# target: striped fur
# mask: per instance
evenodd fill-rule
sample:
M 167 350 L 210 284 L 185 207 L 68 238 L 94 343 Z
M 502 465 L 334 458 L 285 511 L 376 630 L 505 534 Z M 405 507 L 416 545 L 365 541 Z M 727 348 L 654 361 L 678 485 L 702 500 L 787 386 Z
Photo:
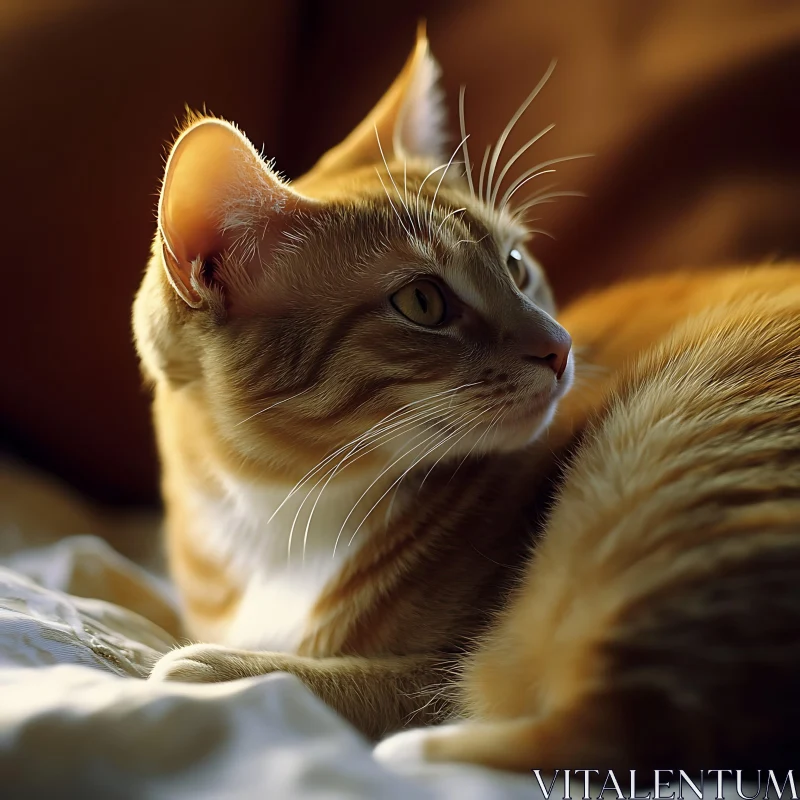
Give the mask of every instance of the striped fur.
M 448 155 L 437 153 L 442 132 L 418 127 L 440 125 L 442 114 L 433 107 L 435 65 L 422 38 L 403 73 L 362 126 L 291 186 L 260 160 L 241 132 L 221 121 L 194 117 L 178 139 L 168 162 L 152 256 L 134 307 L 134 328 L 145 375 L 154 385 L 154 417 L 162 463 L 169 562 L 181 596 L 187 634 L 203 643 L 171 652 L 155 666 L 154 679 L 220 680 L 282 668 L 296 674 L 364 731 L 375 736 L 411 722 L 437 720 L 451 708 L 441 684 L 454 663 L 498 607 L 523 562 L 528 524 L 526 502 L 539 470 L 520 449 L 544 430 L 571 383 L 574 359 L 559 374 L 537 354 L 553 337 L 567 336 L 553 318 L 552 298 L 542 273 L 525 251 L 526 230 L 509 208 L 497 210 L 475 193 Z M 453 315 L 440 327 L 424 328 L 402 317 L 389 301 L 393 292 L 422 275 L 444 286 Z M 529 282 L 519 290 L 506 262 L 513 247 L 523 254 Z
M 464 760 L 510 768 L 696 765 L 786 757 L 798 743 L 780 711 L 783 696 L 794 698 L 790 675 L 799 660 L 792 637 L 797 627 L 798 442 L 798 272 L 794 267 L 676 275 L 617 287 L 573 306 L 563 318 L 581 352 L 575 389 L 568 395 L 575 359 L 560 379 L 527 353 L 557 328 L 547 284 L 532 260 L 526 292 L 518 291 L 504 265 L 510 247 L 521 247 L 526 232 L 509 210 L 495 211 L 442 161 L 440 131 L 418 129 L 441 119 L 433 104 L 435 66 L 422 39 L 404 71 L 364 124 L 293 186 L 279 178 L 232 125 L 196 118 L 178 140 L 168 166 L 153 254 L 134 308 L 134 327 L 145 374 L 154 385 L 154 416 L 162 461 L 169 561 L 183 600 L 186 630 L 199 643 L 170 652 L 154 667 L 153 679 L 217 681 L 281 670 L 291 672 L 368 735 L 441 720 L 459 709 L 474 721 L 394 740 L 431 758 Z M 214 244 L 213 253 L 191 250 L 172 219 L 170 169 L 205 137 L 236 170 L 205 170 L 208 159 L 194 157 L 197 172 L 215 192 L 187 192 L 194 241 Z M 396 289 L 421 275 L 432 276 L 457 297 L 459 314 L 447 327 L 424 330 L 399 318 L 388 299 Z M 650 736 L 637 735 L 647 713 L 663 717 Z M 728 724 L 733 701 L 742 702 L 743 724 Z M 543 531 L 540 526 L 555 488 L 558 498 Z M 176 185 L 195 188 L 185 169 Z M 218 195 L 225 207 L 208 210 Z
M 739 768 L 793 768 L 800 741 L 792 710 L 800 700 L 796 679 L 800 656 L 800 267 L 778 267 L 651 279 L 611 289 L 568 310 L 563 317 L 596 360 L 611 367 L 628 362 L 606 391 L 567 473 L 538 548 L 510 604 L 469 662 L 461 683 L 462 711 L 476 721 L 403 735 L 386 746 L 390 752 L 418 752 L 433 760 L 469 761 L 506 769 L 703 769 L 723 765 Z M 666 327 L 672 331 L 636 359 L 629 358 Z M 636 307 L 634 318 L 616 312 Z

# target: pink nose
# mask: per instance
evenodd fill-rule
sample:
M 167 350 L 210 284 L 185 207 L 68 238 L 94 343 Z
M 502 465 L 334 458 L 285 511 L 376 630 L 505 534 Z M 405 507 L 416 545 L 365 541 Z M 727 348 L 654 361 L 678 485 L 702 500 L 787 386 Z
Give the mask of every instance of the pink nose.
M 555 373 L 556 379 L 560 379 L 563 375 L 567 365 L 572 343 L 571 338 L 565 329 L 560 326 L 555 326 L 546 335 L 529 344 L 523 357 L 528 361 L 541 364 L 550 368 Z

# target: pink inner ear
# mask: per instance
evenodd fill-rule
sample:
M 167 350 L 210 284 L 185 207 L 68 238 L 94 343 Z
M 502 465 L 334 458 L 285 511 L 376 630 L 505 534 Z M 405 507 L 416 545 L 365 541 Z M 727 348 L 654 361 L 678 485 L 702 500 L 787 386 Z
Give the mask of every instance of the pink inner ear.
M 192 307 L 200 307 L 202 301 L 192 281 L 192 264 L 219 255 L 250 230 L 258 235 L 260 256 L 267 256 L 269 248 L 289 222 L 292 212 L 312 209 L 319 204 L 298 194 L 271 172 L 250 143 L 235 127 L 221 120 L 205 119 L 188 129 L 177 141 L 168 160 L 159 206 L 159 228 L 165 247 L 165 264 L 170 280 L 178 294 Z M 239 275 L 229 272 L 231 286 L 240 285 Z M 238 264 L 236 270 L 246 270 L 248 265 Z
M 198 257 L 204 259 L 220 251 L 224 246 L 225 215 L 241 193 L 251 194 L 261 188 L 253 184 L 260 182 L 257 170 L 262 171 L 257 156 L 240 134 L 226 124 L 213 121 L 206 121 L 190 129 L 177 142 L 169 160 L 161 198 L 160 223 L 165 242 L 182 270 Z

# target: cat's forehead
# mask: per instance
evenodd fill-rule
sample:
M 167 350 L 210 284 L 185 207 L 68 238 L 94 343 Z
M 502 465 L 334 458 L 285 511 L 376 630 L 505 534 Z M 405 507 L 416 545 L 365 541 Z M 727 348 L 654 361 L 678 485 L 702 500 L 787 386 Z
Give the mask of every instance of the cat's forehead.
M 330 218 L 323 227 L 328 241 L 328 251 L 358 267 L 367 267 L 370 274 L 388 288 L 398 279 L 405 279 L 420 271 L 445 276 L 461 273 L 495 271 L 504 275 L 503 264 L 508 250 L 528 237 L 527 232 L 510 214 L 496 212 L 465 192 L 449 190 L 438 191 L 435 196 L 416 195 L 410 190 L 406 196 L 401 188 L 394 197 L 384 193 L 375 194 L 361 201 L 344 204 L 335 214 L 338 224 L 331 224 Z
M 454 289 L 467 301 L 477 301 L 485 294 L 488 284 L 499 280 L 507 284 L 507 278 L 503 264 L 505 251 L 511 247 L 519 234 L 515 229 L 473 214 L 466 210 L 459 214 L 447 216 L 437 228 L 397 235 L 384 261 L 380 282 L 389 290 L 417 276 L 430 275 L 439 277 Z
M 439 197 L 435 205 L 430 209 L 421 230 L 408 232 L 404 230 L 395 237 L 395 251 L 387 256 L 388 269 L 381 282 L 389 291 L 418 276 L 429 275 L 437 276 L 456 292 L 462 300 L 475 308 L 481 308 L 493 294 L 506 292 L 511 288 L 505 264 L 509 251 L 525 237 L 525 233 L 509 216 L 499 214 L 466 196 L 458 195 Z
M 358 186 L 326 199 L 324 212 L 306 216 L 303 224 L 286 231 L 281 256 L 289 261 L 278 271 L 291 285 L 290 293 L 305 300 L 348 305 L 354 301 L 376 302 L 417 278 L 437 277 L 469 305 L 489 312 L 514 290 L 506 265 L 509 252 L 527 237 L 527 233 L 511 213 L 498 212 L 476 198 L 459 181 L 419 186 L 425 175 L 403 175 L 403 169 L 394 179 L 372 173 L 373 181 L 366 174 Z

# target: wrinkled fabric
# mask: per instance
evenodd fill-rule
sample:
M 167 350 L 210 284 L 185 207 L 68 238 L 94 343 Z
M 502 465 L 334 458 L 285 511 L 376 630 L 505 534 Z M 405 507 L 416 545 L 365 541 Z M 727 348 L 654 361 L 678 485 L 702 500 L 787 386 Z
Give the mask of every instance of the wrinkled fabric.
M 446 798 L 537 797 L 531 778 L 466 767 L 405 765 L 394 770 L 374 760 L 369 743 L 290 675 L 275 674 L 223 684 L 195 685 L 143 681 L 156 659 L 180 642 L 152 620 L 174 621 L 177 612 L 173 593 L 165 580 L 119 554 L 105 540 L 89 535 L 70 536 L 44 545 L 58 535 L 56 519 L 21 515 L 13 522 L 14 497 L 0 494 L 3 513 L 0 528 L 0 798 L 168 798 L 172 800 L 211 798 Z M 25 478 L 38 503 L 46 506 L 53 488 Z
M 36 667 L 63 664 L 79 664 L 130 677 L 145 678 L 160 654 L 169 650 L 174 644 L 172 637 L 148 620 L 132 611 L 101 600 L 78 597 L 44 588 L 21 574 L 5 568 L 0 568 L 0 668 L 18 666 Z M 74 543 L 78 549 L 85 543 L 81 540 L 36 552 L 38 561 L 51 561 L 57 569 L 65 551 Z M 32 560 L 31 554 L 26 554 L 26 561 Z M 97 540 L 98 547 L 105 544 Z
M 90 554 L 96 578 L 101 577 L 104 556 L 112 573 L 120 569 L 120 556 L 101 540 L 83 536 L 5 557 L 29 574 L 0 566 L 0 798 L 41 798 L 197 800 L 223 798 L 390 800 L 455 798 L 459 800 L 534 799 L 544 797 L 533 776 L 510 774 L 463 765 L 428 765 L 412 761 L 380 763 L 374 759 L 369 743 L 290 675 L 279 673 L 220 684 L 155 683 L 143 680 L 155 658 L 175 644 L 171 636 L 135 612 L 100 599 L 86 599 L 37 584 L 28 575 L 69 575 L 65 567 Z M 582 779 L 574 782 L 572 797 L 583 796 Z M 735 786 L 728 781 L 724 796 L 735 797 Z M 716 796 L 716 783 L 710 781 L 705 796 Z M 597 797 L 602 787 L 593 784 L 592 797 Z M 745 793 L 755 797 L 755 787 L 745 786 Z M 132 574 L 140 574 L 135 564 L 129 564 Z M 171 603 L 168 591 L 161 601 Z

